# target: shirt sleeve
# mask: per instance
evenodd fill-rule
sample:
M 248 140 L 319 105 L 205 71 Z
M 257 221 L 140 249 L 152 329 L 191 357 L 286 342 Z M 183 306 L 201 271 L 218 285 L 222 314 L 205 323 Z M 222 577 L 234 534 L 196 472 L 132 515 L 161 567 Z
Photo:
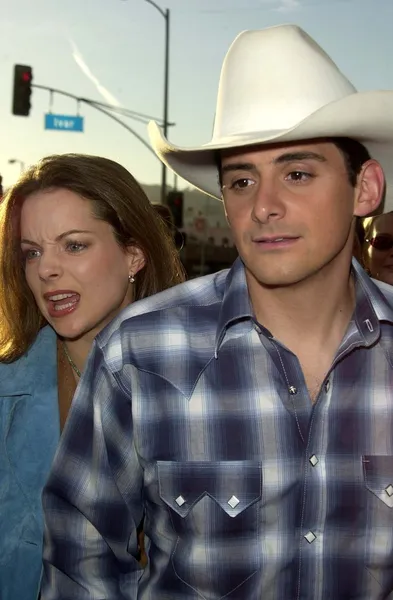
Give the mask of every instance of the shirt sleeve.
M 89 357 L 85 371 L 78 387 L 43 496 L 45 522 L 44 569 L 41 600 L 133 600 L 137 598 L 138 581 L 142 573 L 138 560 L 137 528 L 143 517 L 142 489 L 143 475 L 134 445 L 130 389 L 127 390 L 118 374 L 112 373 L 105 361 L 102 351 L 95 342 Z

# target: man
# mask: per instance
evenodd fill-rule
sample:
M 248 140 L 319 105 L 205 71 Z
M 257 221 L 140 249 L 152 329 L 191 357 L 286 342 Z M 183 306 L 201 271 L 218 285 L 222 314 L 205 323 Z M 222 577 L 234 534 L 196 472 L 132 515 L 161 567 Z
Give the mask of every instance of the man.
M 246 32 L 237 37 L 225 58 L 219 88 L 213 141 L 201 148 L 183 149 L 171 147 L 152 124 L 151 137 L 157 153 L 175 172 L 205 192 L 222 199 L 240 256 L 231 270 L 192 281 L 130 307 L 96 340 L 44 497 L 47 524 L 43 600 L 128 599 L 152 600 L 324 600 L 393 598 L 393 289 L 372 281 L 352 258 L 355 219 L 381 209 L 385 178 L 392 177 L 393 141 L 393 92 L 358 93 L 318 45 L 297 26 L 282 26 L 260 31 Z M 144 572 L 138 571 L 136 530 L 143 517 L 149 563 Z

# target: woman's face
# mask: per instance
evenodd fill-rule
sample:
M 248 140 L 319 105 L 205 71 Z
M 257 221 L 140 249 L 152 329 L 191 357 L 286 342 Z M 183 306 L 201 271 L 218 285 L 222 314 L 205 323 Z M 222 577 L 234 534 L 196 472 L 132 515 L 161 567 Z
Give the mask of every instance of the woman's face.
M 108 223 L 95 218 L 90 201 L 82 198 L 73 192 L 63 189 L 56 189 L 36 193 L 28 197 L 23 204 L 21 214 L 21 247 L 25 262 L 26 280 L 44 317 L 60 336 L 69 339 L 85 338 L 91 340 L 126 306 L 132 301 L 132 286 L 129 282 L 129 275 L 135 275 L 144 265 L 144 258 L 140 249 L 132 248 L 127 251 L 123 250 L 116 241 L 112 227 Z
M 393 213 L 387 213 L 377 217 L 373 222 L 370 232 L 366 238 L 370 241 L 365 241 L 365 255 L 364 257 L 365 263 L 372 277 L 379 280 L 387 283 L 393 285 Z

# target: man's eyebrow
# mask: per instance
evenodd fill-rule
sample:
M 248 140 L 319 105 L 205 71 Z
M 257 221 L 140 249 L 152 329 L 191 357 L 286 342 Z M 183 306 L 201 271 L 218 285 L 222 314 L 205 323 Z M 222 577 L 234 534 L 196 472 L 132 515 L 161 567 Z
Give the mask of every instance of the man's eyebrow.
M 88 234 L 92 233 L 92 232 L 88 230 L 83 230 L 73 229 L 65 232 L 56 237 L 55 241 L 60 241 L 66 237 L 73 234 Z M 37 243 L 28 239 L 23 238 L 25 239 L 21 239 L 21 243 L 29 244 L 32 245 L 36 245 Z
M 242 170 L 247 171 L 251 171 L 256 169 L 256 165 L 252 163 L 240 162 L 238 163 L 230 163 L 222 166 L 221 172 L 224 174 L 230 172 Z
M 327 161 L 326 157 L 318 153 L 310 151 L 296 151 L 292 152 L 286 152 L 283 154 L 272 160 L 272 164 L 281 164 L 305 160 L 314 160 L 320 162 L 325 162 Z M 256 164 L 249 162 L 233 162 L 222 166 L 221 170 L 222 176 L 226 173 L 237 171 L 252 171 L 257 169 Z
M 328 160 L 324 156 L 318 153 L 310 151 L 299 151 L 295 152 L 287 152 L 279 156 L 272 161 L 273 164 L 280 164 L 305 160 L 314 160 L 320 162 L 325 162 Z

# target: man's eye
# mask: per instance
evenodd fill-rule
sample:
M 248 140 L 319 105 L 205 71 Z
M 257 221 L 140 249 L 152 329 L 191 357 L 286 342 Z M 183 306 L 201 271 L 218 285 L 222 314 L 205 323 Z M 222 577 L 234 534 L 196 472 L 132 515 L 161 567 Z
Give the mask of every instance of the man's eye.
M 233 189 L 238 190 L 247 188 L 253 185 L 254 183 L 253 179 L 247 178 L 241 178 L 236 180 L 230 185 L 230 189 Z
M 299 182 L 306 181 L 312 177 L 313 176 L 309 173 L 301 171 L 293 171 L 288 174 L 285 179 L 290 181 Z

